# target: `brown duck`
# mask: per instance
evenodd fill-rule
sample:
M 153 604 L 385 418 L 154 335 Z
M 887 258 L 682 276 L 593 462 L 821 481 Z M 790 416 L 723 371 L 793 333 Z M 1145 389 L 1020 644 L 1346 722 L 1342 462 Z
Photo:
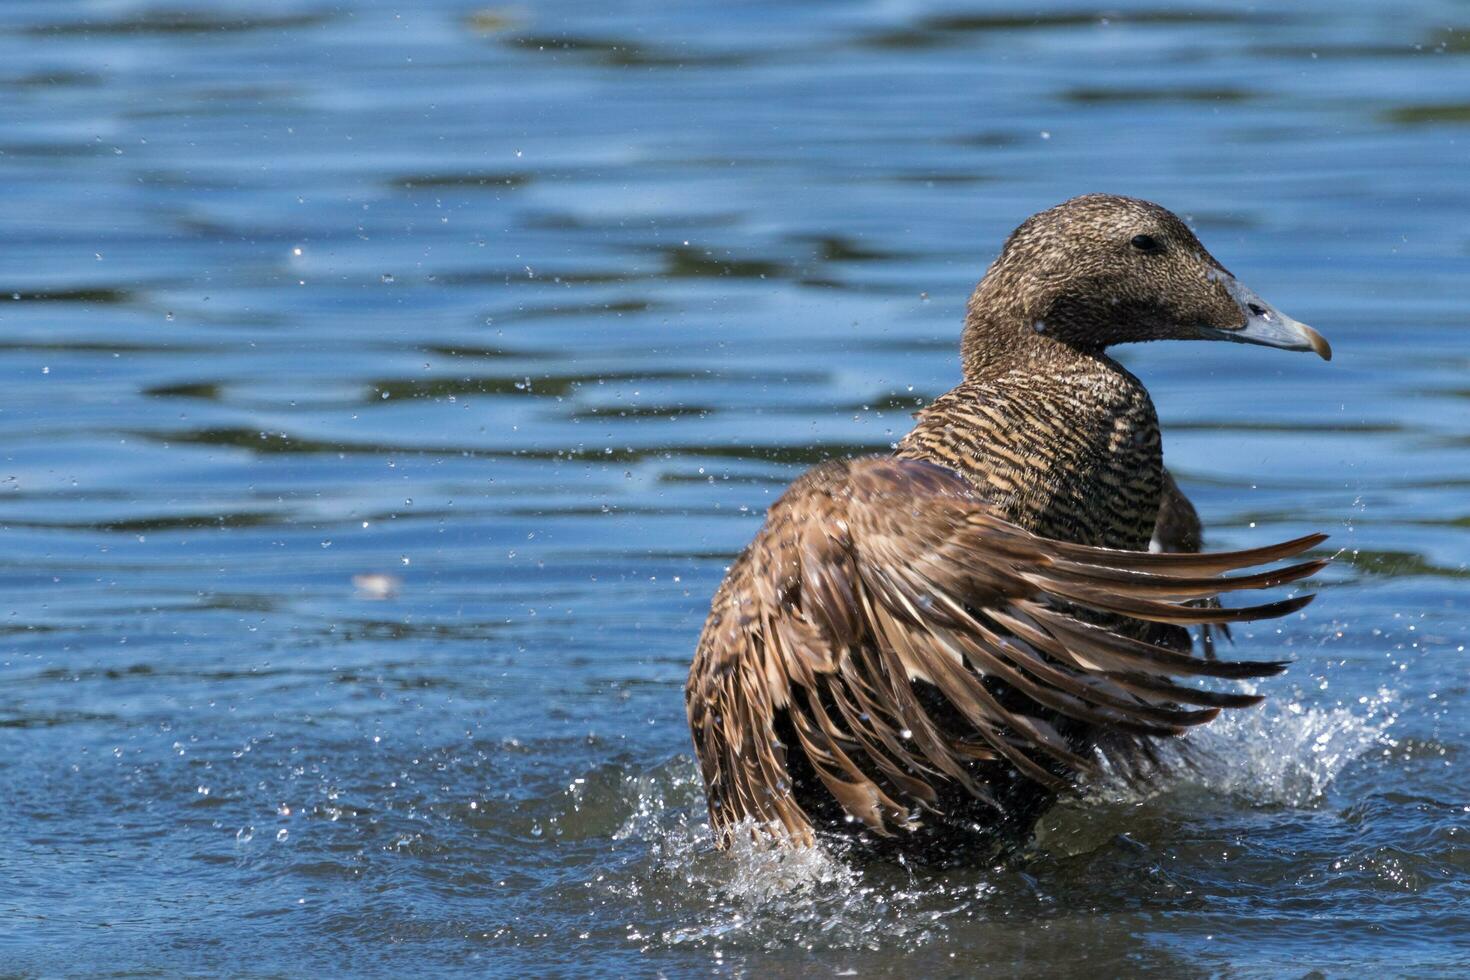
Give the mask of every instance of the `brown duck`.
M 1178 683 L 1180 678 L 1252 678 L 1278 673 L 1284 663 L 1216 660 L 1208 643 L 1210 627 L 1283 615 L 1304 607 L 1311 595 L 1240 608 L 1222 608 L 1220 593 L 1288 585 L 1317 571 L 1321 560 L 1278 566 L 1325 540 L 1321 534 L 1244 552 L 1200 554 L 1200 519 L 1163 466 L 1158 418 L 1143 383 L 1105 353 L 1114 344 L 1153 340 L 1227 340 L 1330 355 L 1327 341 L 1239 284 L 1176 215 L 1152 203 L 1116 196 L 1088 194 L 1032 216 L 1015 230 L 969 300 L 961 345 L 963 381 L 923 410 L 893 456 L 827 462 L 808 471 L 783 494 L 715 594 L 689 675 L 685 701 L 717 841 L 724 847 L 745 820 L 754 831 L 809 844 L 819 831 L 837 831 L 938 859 L 1024 842 L 1044 810 L 1104 764 L 1134 780 L 1158 771 L 1153 743 L 1260 698 Z M 1205 656 L 1191 653 L 1190 625 L 1203 627 Z

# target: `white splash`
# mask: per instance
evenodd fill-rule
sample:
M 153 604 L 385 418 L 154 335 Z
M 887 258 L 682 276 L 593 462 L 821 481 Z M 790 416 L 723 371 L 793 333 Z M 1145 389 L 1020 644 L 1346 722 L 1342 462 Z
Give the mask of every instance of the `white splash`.
M 1396 719 L 1397 693 L 1381 688 L 1374 697 L 1363 700 L 1362 714 L 1344 706 L 1308 707 L 1294 700 L 1273 699 L 1259 708 L 1226 713 L 1189 740 L 1199 757 L 1197 771 L 1180 778 L 1257 802 L 1299 807 L 1319 806 L 1332 782 L 1351 761 L 1387 743 L 1387 732 Z
M 1275 696 L 1259 707 L 1225 713 L 1181 742 L 1161 744 L 1161 753 L 1170 771 L 1144 792 L 1125 788 L 1120 781 L 1106 780 L 1087 795 L 1098 801 L 1131 802 L 1162 797 L 1187 787 L 1242 798 L 1252 803 L 1304 808 L 1319 807 L 1334 780 L 1350 762 L 1373 749 L 1393 744 L 1386 733 L 1397 718 L 1394 707 L 1398 695 L 1386 688 L 1360 700 L 1358 710 L 1344 706 L 1306 706 L 1294 697 Z M 1254 694 L 1253 685 L 1241 684 L 1241 689 Z
M 990 918 L 1014 887 L 1014 873 L 985 867 L 933 873 L 887 863 L 849 862 L 842 853 L 824 848 L 790 849 L 739 832 L 729 851 L 717 852 L 703 814 L 700 778 L 691 760 L 680 758 L 643 773 L 624 775 L 621 793 L 626 816 L 612 838 L 633 845 L 636 854 L 605 882 L 607 899 L 620 908 L 644 908 L 652 922 L 630 938 L 646 946 L 692 945 L 710 948 L 773 948 L 815 944 L 831 950 L 918 949 L 963 922 Z M 1395 720 L 1396 694 L 1385 689 L 1353 706 L 1306 706 L 1283 697 L 1260 708 L 1228 713 L 1189 740 L 1189 764 L 1176 766 L 1145 795 L 1150 810 L 1197 806 L 1200 793 L 1221 797 L 1219 808 L 1229 809 L 1228 796 L 1251 805 L 1320 807 L 1332 782 L 1352 760 L 1389 743 L 1386 733 Z M 1054 813 L 1069 827 L 1063 843 L 1039 841 L 1041 852 L 1059 856 L 1103 846 L 1138 819 L 1139 796 L 1116 785 L 1097 786 L 1093 805 L 1072 803 Z

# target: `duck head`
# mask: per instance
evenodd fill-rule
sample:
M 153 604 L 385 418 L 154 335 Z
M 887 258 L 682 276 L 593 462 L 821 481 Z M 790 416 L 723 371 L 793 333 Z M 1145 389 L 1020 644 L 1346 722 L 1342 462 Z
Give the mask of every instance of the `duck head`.
M 1039 352 L 1061 346 L 1085 353 L 1097 353 L 1114 344 L 1154 340 L 1225 340 L 1315 353 L 1330 360 L 1330 346 L 1318 332 L 1284 314 L 1242 284 L 1214 258 L 1176 215 L 1152 202 L 1095 193 L 1075 198 L 1030 217 L 1011 234 L 1001 253 L 971 297 L 962 348 L 967 375 L 1015 358 L 1020 351 Z

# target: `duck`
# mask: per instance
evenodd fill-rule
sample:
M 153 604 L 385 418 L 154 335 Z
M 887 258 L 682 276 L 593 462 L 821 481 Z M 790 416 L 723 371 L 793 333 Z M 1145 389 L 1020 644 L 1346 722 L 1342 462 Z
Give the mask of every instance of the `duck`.
M 1255 706 L 1262 696 L 1198 682 L 1263 678 L 1285 670 L 1286 662 L 1219 659 L 1211 630 L 1295 613 L 1314 598 L 1302 593 L 1236 607 L 1220 602 L 1227 593 L 1288 587 L 1317 573 L 1327 560 L 1307 555 L 1327 538 L 1322 533 L 1233 552 L 1205 552 L 1199 514 L 1164 466 L 1158 414 L 1143 383 L 1108 353 L 1116 345 L 1162 340 L 1227 341 L 1332 356 L 1327 340 L 1252 292 L 1211 255 L 1183 220 L 1160 205 L 1130 197 L 1089 193 L 1039 212 L 1016 227 L 968 300 L 959 346 L 962 381 L 924 407 L 892 454 L 826 461 L 805 472 L 778 498 L 713 595 L 685 688 L 686 708 L 715 844 L 726 849 L 740 833 L 797 847 L 832 839 L 936 861 L 990 859 L 1023 846 L 1052 805 L 1108 775 L 1145 786 L 1169 768 L 1161 746 L 1229 710 Z

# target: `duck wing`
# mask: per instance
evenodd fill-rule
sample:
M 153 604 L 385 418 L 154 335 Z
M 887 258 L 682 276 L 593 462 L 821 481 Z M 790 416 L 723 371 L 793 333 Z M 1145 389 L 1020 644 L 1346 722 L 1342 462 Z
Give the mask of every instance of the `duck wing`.
M 1196 508 L 1180 488 L 1170 472 L 1164 468 L 1158 514 L 1150 546 L 1151 551 L 1178 553 L 1199 553 L 1203 546 L 1203 526 Z M 1199 628 L 1200 645 L 1206 658 L 1213 659 L 1216 654 L 1216 634 L 1228 641 L 1232 640 L 1229 624 L 1202 624 Z M 1182 633 L 1177 644 L 1187 649 L 1190 644 L 1186 633 Z M 1206 605 L 1218 606 L 1218 598 L 1205 600 Z
M 717 839 L 725 846 L 736 824 L 748 818 L 770 833 L 804 843 L 813 840 L 812 824 L 793 794 L 784 730 L 842 810 L 881 836 L 914 826 L 946 780 L 994 803 L 973 763 L 1003 761 L 1043 787 L 1059 792 L 1096 765 L 1090 748 L 1065 737 L 1052 721 L 1069 718 L 1105 735 L 1170 736 L 1212 719 L 1221 708 L 1254 705 L 1260 697 L 1181 685 L 1180 677 L 1248 678 L 1276 674 L 1284 663 L 1206 660 L 1087 623 L 1084 610 L 1183 625 L 1228 623 L 1286 615 L 1309 603 L 1310 595 L 1242 608 L 1210 608 L 1196 603 L 1224 592 L 1286 585 L 1315 573 L 1325 562 L 1312 560 L 1237 576 L 1225 574 L 1294 557 L 1326 539 L 1320 534 L 1253 550 L 1213 554 L 1153 554 L 1110 550 L 1044 539 L 996 517 L 960 475 L 923 461 L 875 457 L 826 464 L 804 474 L 773 506 L 760 533 L 732 565 L 712 604 L 686 687 L 686 705 Z M 927 683 L 953 709 L 946 723 L 916 693 Z

